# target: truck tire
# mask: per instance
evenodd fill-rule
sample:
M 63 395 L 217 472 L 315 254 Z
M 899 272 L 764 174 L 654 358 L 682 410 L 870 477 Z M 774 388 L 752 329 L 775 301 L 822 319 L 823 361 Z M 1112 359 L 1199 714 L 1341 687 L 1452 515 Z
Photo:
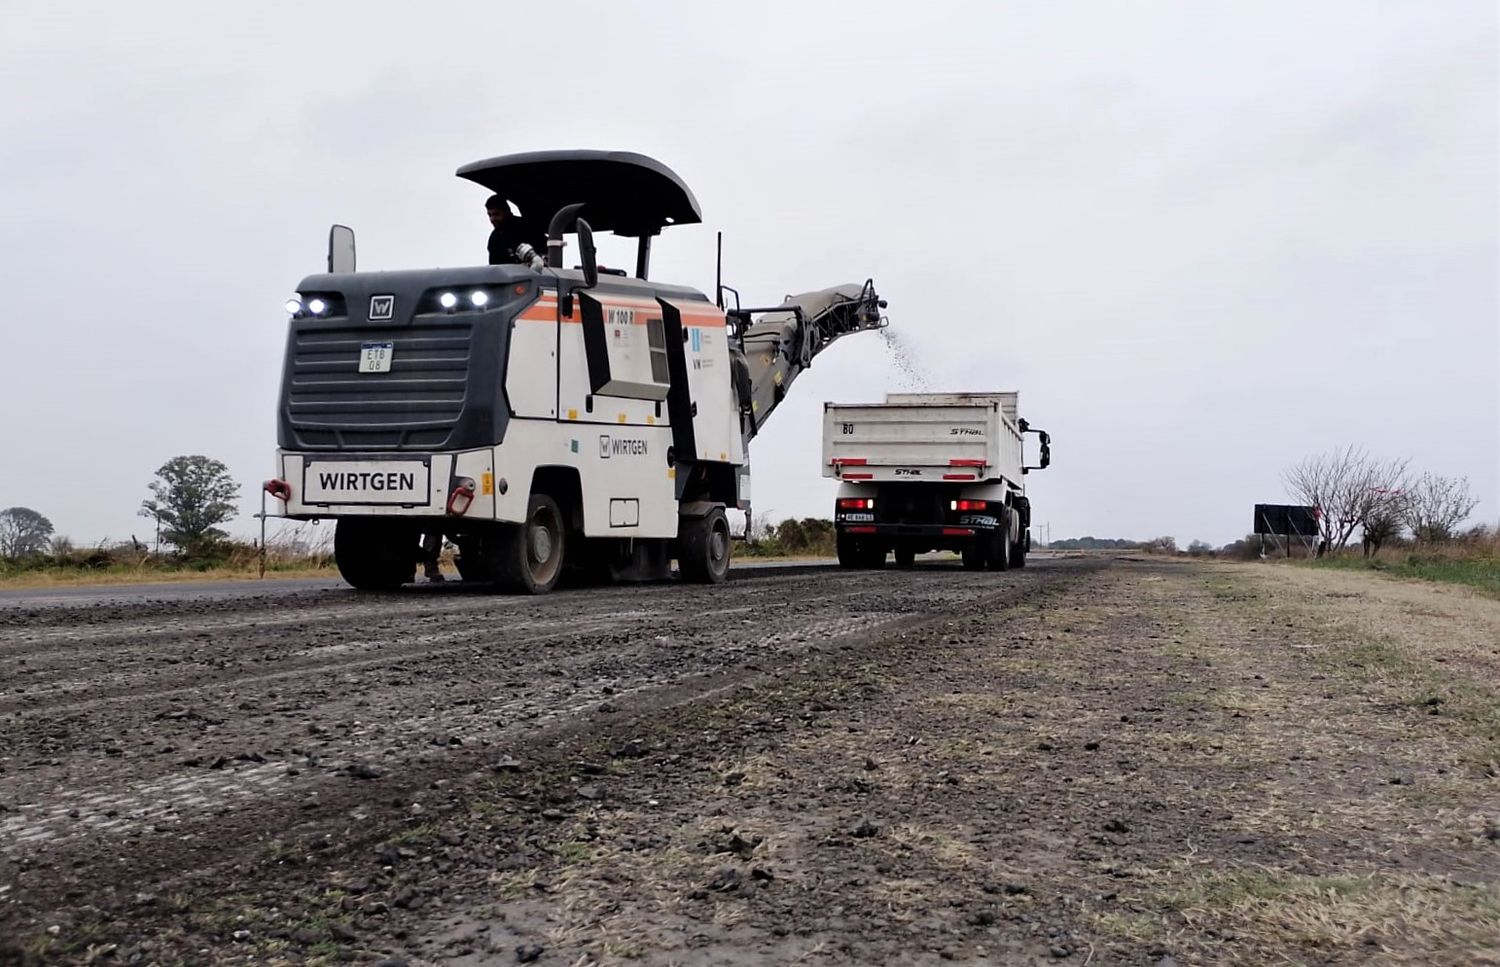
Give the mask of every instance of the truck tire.
M 1011 545 L 1011 549 L 1010 566 L 1017 569 L 1025 567 L 1026 557 L 1026 542 L 1024 539 Z
M 987 565 L 989 569 L 999 571 L 1008 570 L 1011 566 L 1011 551 L 1012 545 L 1009 538 L 1008 528 L 995 530 L 991 538 L 989 552 L 987 556 Z
M 703 518 L 685 518 L 679 524 L 678 555 L 679 569 L 683 580 L 693 583 L 718 584 L 725 581 L 730 563 L 732 540 L 726 515 L 722 507 L 715 507 Z
M 369 518 L 339 518 L 336 524 L 334 546 L 336 564 L 343 579 L 355 589 L 363 591 L 392 591 L 415 579 L 416 558 L 416 535 L 405 528 Z
M 562 572 L 566 549 L 566 530 L 561 512 L 556 502 L 546 494 L 533 494 L 529 499 L 526 519 L 522 524 L 502 525 L 493 542 L 494 546 L 490 554 L 491 575 L 498 589 L 514 593 L 538 595 L 548 593 L 555 587 Z
M 901 569 L 908 569 L 913 567 L 916 554 L 912 548 L 897 546 L 894 551 L 895 562 L 897 567 Z
M 961 550 L 962 566 L 967 570 L 980 570 L 984 568 L 986 559 L 986 546 L 988 539 L 986 535 L 979 534 L 966 542 Z
M 865 567 L 865 557 L 859 544 L 851 538 L 844 535 L 837 535 L 836 540 L 836 551 L 839 567 L 846 569 L 859 569 Z

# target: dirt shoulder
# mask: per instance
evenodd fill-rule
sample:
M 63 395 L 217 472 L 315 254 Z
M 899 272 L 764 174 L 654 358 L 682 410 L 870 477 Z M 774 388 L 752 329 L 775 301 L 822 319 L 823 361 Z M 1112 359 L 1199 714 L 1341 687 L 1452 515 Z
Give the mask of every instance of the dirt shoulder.
M 54 933 L 30 932 L 11 957 L 50 961 L 305 963 L 356 959 L 391 964 L 1046 963 L 1171 965 L 1175 963 L 1500 964 L 1500 783 L 1496 770 L 1500 604 L 1452 589 L 1277 567 L 1121 561 L 1111 567 L 1069 562 L 1014 575 L 971 575 L 948 567 L 866 576 L 892 593 L 858 594 L 852 581 L 825 605 L 857 632 L 807 630 L 798 649 L 751 658 L 713 687 L 662 688 L 640 701 L 607 701 L 589 715 L 486 756 L 481 772 L 433 766 L 421 785 L 372 782 L 368 804 L 319 821 L 267 829 L 262 845 L 200 879 L 182 873 L 160 892 L 78 890 Z

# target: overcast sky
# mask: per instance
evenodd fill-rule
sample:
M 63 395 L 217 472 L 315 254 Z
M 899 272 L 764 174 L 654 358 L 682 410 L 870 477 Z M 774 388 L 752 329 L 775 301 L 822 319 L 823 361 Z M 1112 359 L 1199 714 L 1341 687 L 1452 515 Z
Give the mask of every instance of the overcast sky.
M 157 467 L 175 454 L 204 453 L 224 461 L 243 486 L 246 535 L 273 460 L 286 296 L 320 264 L 330 221 L 357 228 L 362 269 L 396 269 L 484 262 L 484 189 L 452 176 L 459 164 L 503 153 L 556 147 L 642 151 L 672 166 L 697 192 L 705 224 L 671 230 L 656 244 L 654 277 L 712 289 L 714 231 L 725 232 L 725 279 L 758 305 L 791 293 L 871 277 L 890 304 L 891 336 L 851 336 L 819 358 L 752 446 L 757 513 L 828 516 L 834 485 L 819 475 L 821 402 L 874 400 L 891 390 L 1020 390 L 1022 414 L 1054 436 L 1054 468 L 1028 477 L 1037 520 L 1053 535 L 1230 540 L 1249 529 L 1252 503 L 1285 500 L 1279 471 L 1300 457 L 1352 443 L 1439 474 L 1468 476 L 1486 521 L 1500 519 L 1500 325 L 1497 291 L 1497 32 L 1493 2 L 805 4 L 603 3 L 340 4 L 41 3 L 0 0 L 0 279 L 5 293 L 0 506 L 32 506 L 79 544 L 150 533 L 136 512 Z

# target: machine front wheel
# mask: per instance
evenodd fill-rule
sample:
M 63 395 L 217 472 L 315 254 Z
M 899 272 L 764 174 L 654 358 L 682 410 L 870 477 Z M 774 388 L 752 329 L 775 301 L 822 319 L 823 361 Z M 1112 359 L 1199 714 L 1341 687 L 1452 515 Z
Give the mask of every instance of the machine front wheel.
M 556 502 L 546 494 L 533 494 L 529 500 L 526 520 L 520 525 L 505 525 L 495 540 L 491 566 L 493 579 L 502 590 L 535 595 L 548 593 L 555 587 L 562 572 L 566 546 L 566 533 L 561 512 Z
M 334 541 L 335 562 L 343 579 L 358 591 L 392 591 L 414 579 L 417 555 L 416 534 L 389 522 L 366 518 L 339 518 L 336 525 Z

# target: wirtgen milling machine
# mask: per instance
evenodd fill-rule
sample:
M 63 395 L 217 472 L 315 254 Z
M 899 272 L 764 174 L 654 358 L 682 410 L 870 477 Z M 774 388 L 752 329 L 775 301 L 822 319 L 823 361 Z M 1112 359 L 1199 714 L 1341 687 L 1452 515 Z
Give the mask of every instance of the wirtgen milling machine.
M 279 407 L 278 476 L 265 486 L 287 519 L 336 519 L 335 554 L 342 576 L 357 589 L 392 589 L 412 580 L 424 540 L 430 549 L 439 535 L 457 544 L 460 576 L 531 594 L 550 591 L 566 569 L 596 578 L 648 579 L 668 576 L 672 558 L 686 580 L 715 583 L 726 577 L 732 544 L 725 508 L 750 508 L 749 442 L 811 359 L 842 334 L 883 327 L 882 303 L 870 282 L 788 297 L 775 309 L 727 308 L 697 290 L 648 279 L 650 242 L 666 226 L 701 222 L 699 204 L 678 175 L 652 158 L 625 152 L 559 151 L 511 155 L 467 165 L 456 173 L 509 199 L 527 220 L 550 219 L 544 236 L 518 246 L 520 264 L 394 272 L 355 273 L 352 232 L 337 226 L 330 235 L 329 272 L 304 278 L 288 305 L 291 315 Z M 597 268 L 592 234 L 596 229 L 638 239 L 635 277 Z M 576 234 L 581 268 L 564 268 L 564 234 Z

